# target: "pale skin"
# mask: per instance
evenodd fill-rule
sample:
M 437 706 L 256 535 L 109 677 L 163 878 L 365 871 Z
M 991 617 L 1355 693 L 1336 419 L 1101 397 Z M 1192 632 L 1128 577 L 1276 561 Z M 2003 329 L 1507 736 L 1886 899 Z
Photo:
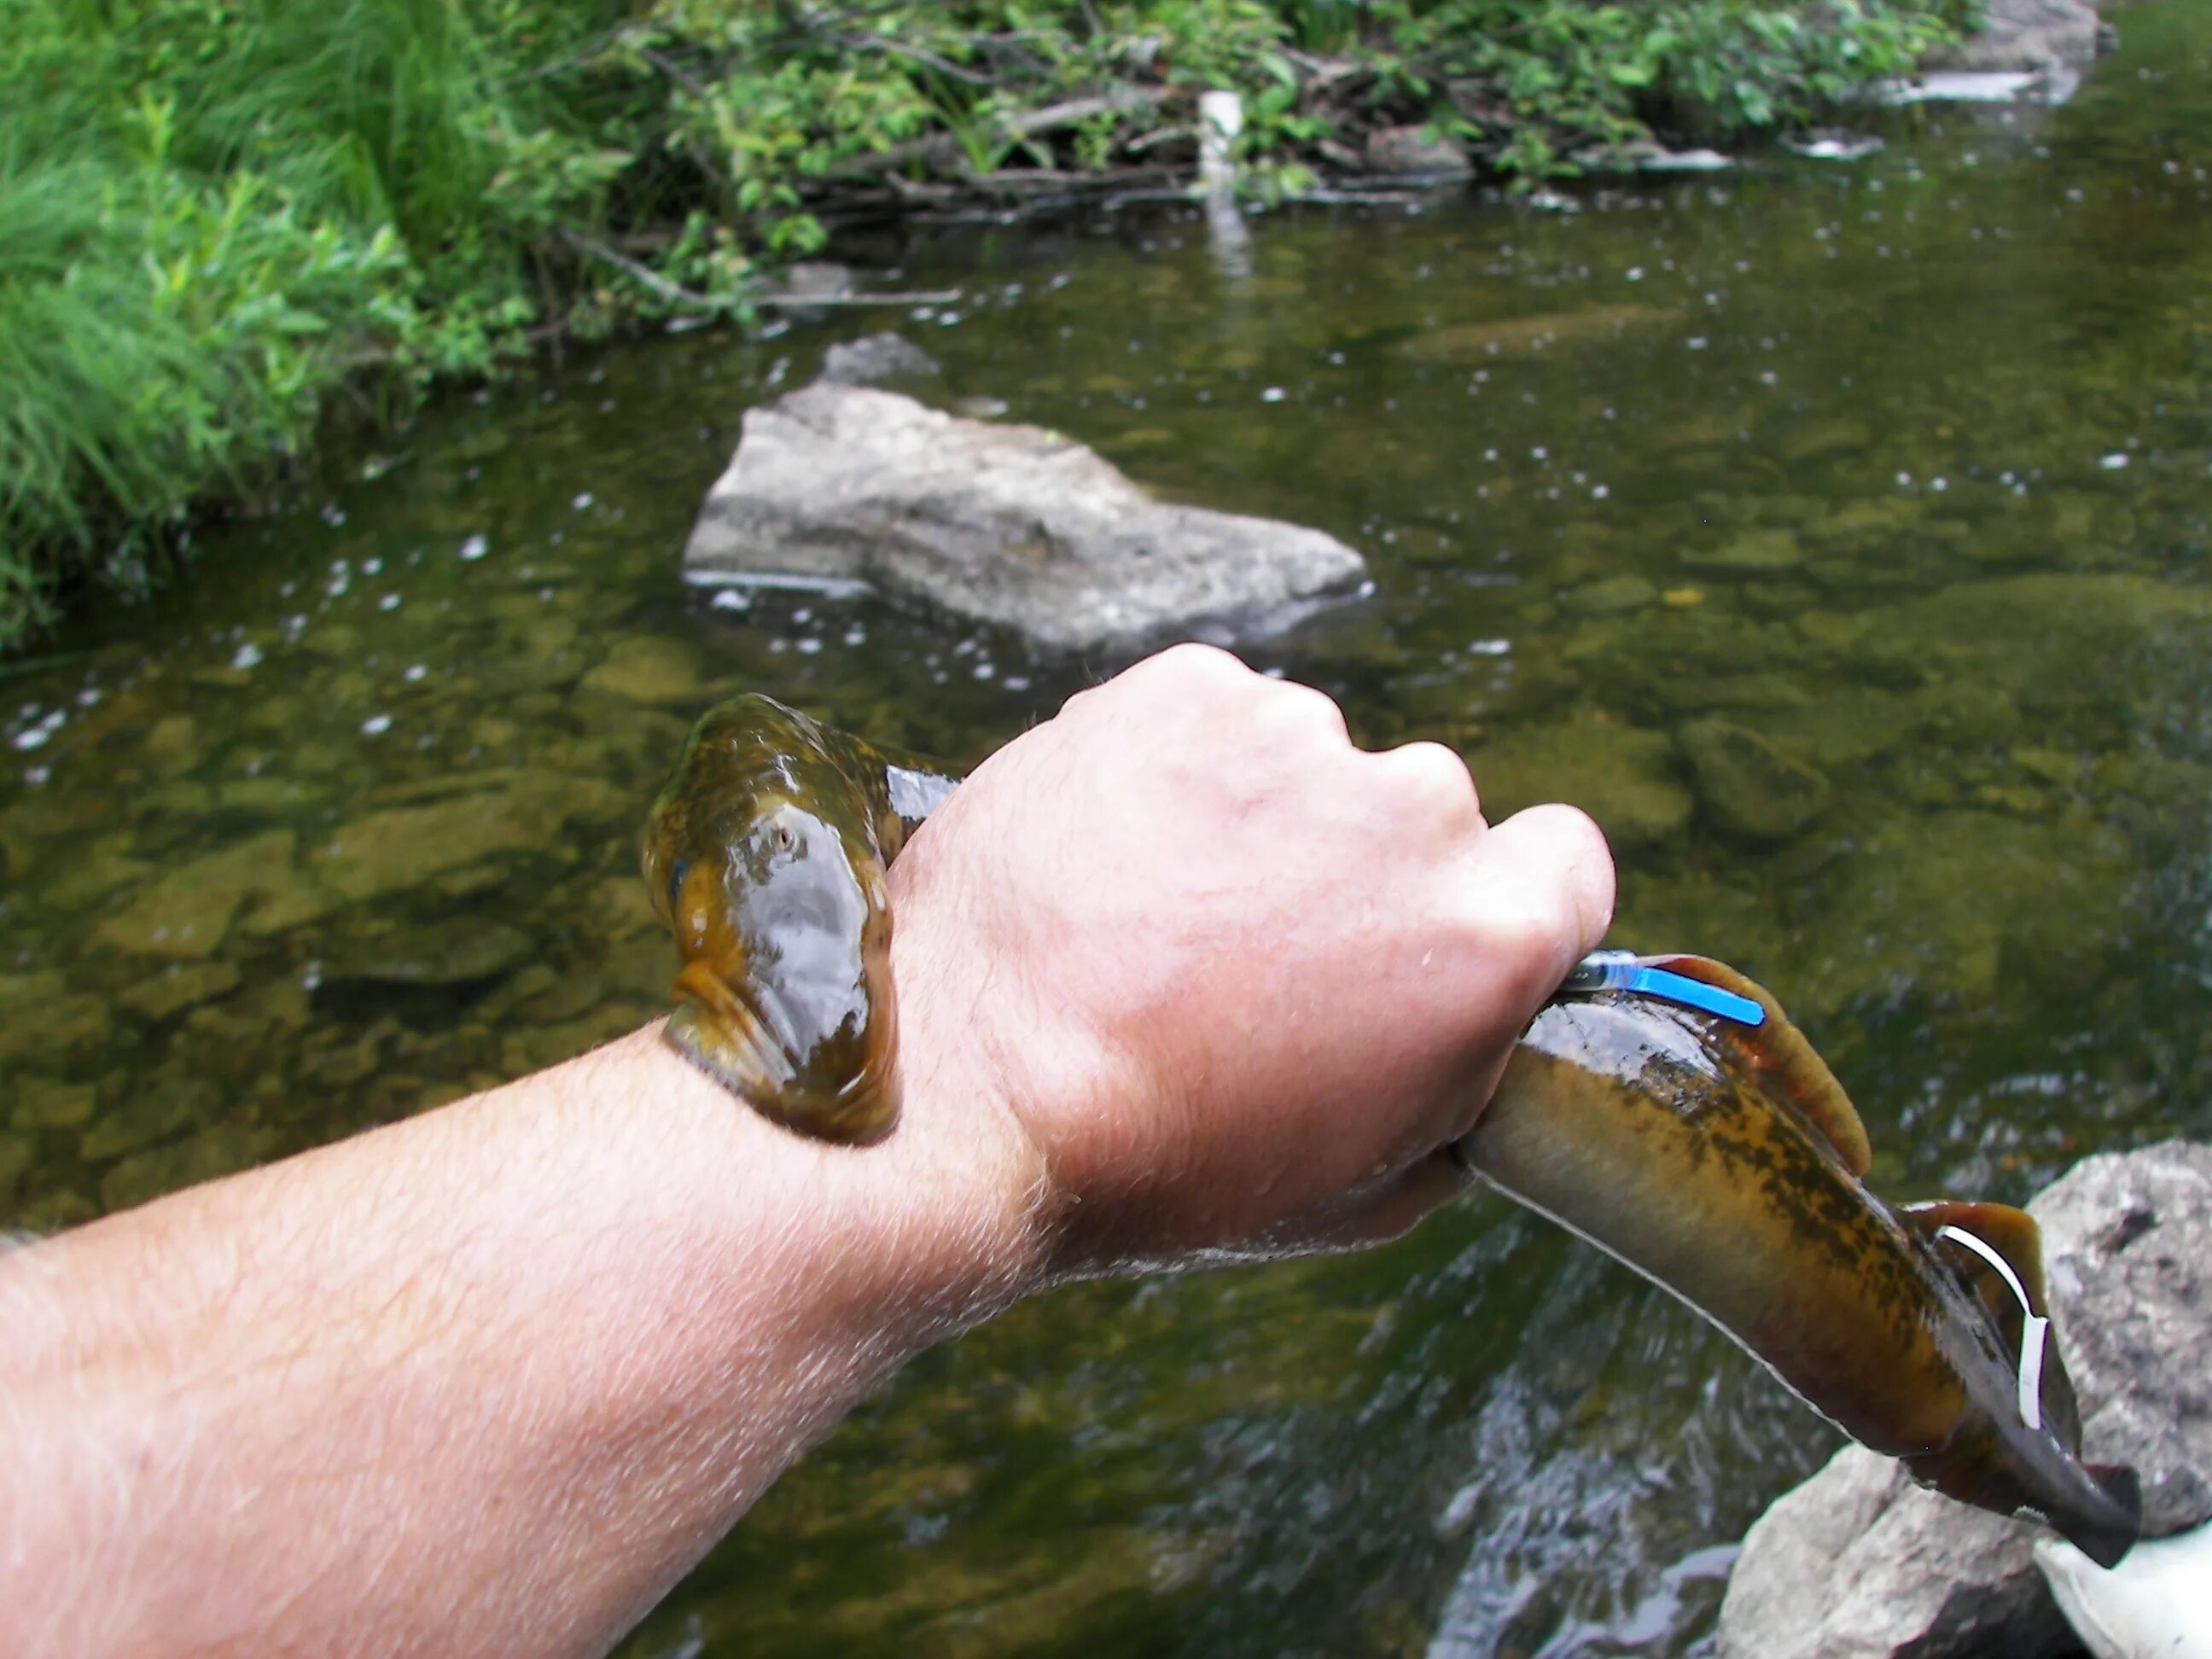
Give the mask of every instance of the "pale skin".
M 1472 1125 L 1524 1023 L 1610 919 L 1613 869 L 1595 828 L 1568 807 L 1537 808 L 1489 827 L 1458 757 L 1431 744 L 1363 753 L 1323 696 L 1253 675 L 1222 653 L 1179 647 L 1084 695 L 989 760 L 910 844 L 892 872 L 905 1115 L 888 1140 L 861 1150 L 807 1141 L 761 1120 L 645 1030 L 550 1071 L 330 1147 L 179 1194 L 0 1258 L 0 1652 L 79 1655 L 604 1651 L 869 1389 L 917 1352 L 1066 1277 L 1345 1247 L 1401 1233 L 1459 1185 L 1440 1148 Z

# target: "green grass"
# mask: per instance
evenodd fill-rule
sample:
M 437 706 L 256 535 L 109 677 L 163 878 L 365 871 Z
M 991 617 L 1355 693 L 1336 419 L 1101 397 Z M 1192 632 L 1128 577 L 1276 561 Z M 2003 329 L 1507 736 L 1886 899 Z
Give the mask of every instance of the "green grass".
M 1194 87 L 1235 86 L 1248 94 L 1248 154 L 1263 183 L 1294 191 L 1321 142 L 1380 122 L 1420 121 L 1464 140 L 1501 169 L 1532 177 L 1575 170 L 1577 149 L 1638 135 L 1649 122 L 1729 131 L 1796 119 L 1867 78 L 1899 70 L 1953 23 L 1962 0 L 1830 0 L 1819 28 L 1784 0 L 974 0 L 951 4 L 820 0 L 0 0 L 0 652 L 34 633 L 66 585 L 90 579 L 142 589 L 167 568 L 197 513 L 252 501 L 282 484 L 340 401 L 388 416 L 439 380 L 493 374 L 547 331 L 594 336 L 684 308 L 744 316 L 765 270 L 823 244 L 823 208 L 884 170 L 957 186 L 998 166 L 1099 168 L 1147 128 L 1187 118 L 1176 100 Z M 1010 124 L 1020 115 L 1117 86 L 1156 95 L 1050 133 L 1025 137 Z M 1316 53 L 1345 68 L 1317 91 Z

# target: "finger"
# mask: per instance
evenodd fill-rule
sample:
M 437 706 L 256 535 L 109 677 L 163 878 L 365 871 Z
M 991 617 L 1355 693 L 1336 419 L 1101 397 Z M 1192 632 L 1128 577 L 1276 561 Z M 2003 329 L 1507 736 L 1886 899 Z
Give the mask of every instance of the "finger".
M 1571 806 L 1548 805 L 1528 808 L 1493 826 L 1474 847 L 1475 900 L 1492 953 L 1504 974 L 1504 984 L 1530 1012 L 1562 981 L 1577 960 L 1600 945 L 1611 924 L 1615 896 L 1615 872 L 1602 832 L 1586 814 Z
M 1555 994 L 1577 960 L 1601 944 L 1611 923 L 1615 893 L 1613 866 L 1602 834 L 1587 815 L 1572 807 L 1544 805 L 1504 819 L 1474 844 L 1474 875 L 1468 897 L 1480 936 L 1480 964 L 1486 1020 L 1473 1036 L 1462 1089 L 1451 1098 L 1455 1123 L 1443 1132 L 1455 1137 L 1471 1129 L 1489 1100 L 1520 1036 L 1544 1003 Z

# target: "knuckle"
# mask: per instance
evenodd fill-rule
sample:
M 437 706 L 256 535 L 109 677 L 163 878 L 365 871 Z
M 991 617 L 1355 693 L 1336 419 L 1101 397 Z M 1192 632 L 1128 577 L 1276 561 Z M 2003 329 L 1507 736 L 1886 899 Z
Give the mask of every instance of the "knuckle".
M 1286 732 L 1304 734 L 1315 732 L 1340 742 L 1349 742 L 1344 715 L 1336 702 L 1322 690 L 1294 682 L 1270 680 L 1261 677 L 1259 683 L 1263 688 L 1259 710 L 1267 720 Z
M 1253 678 L 1250 671 L 1231 653 L 1216 647 L 1197 642 L 1182 642 L 1168 647 L 1145 660 L 1131 672 L 1144 672 L 1151 678 L 1203 686 L 1220 686 L 1236 684 Z
M 1077 701 L 1108 693 L 1116 705 L 1133 698 L 1142 707 L 1158 705 L 1186 711 L 1214 708 L 1234 699 L 1255 676 L 1231 653 L 1212 646 L 1191 642 L 1173 645 L 1127 667 L 1106 684 L 1085 693 Z
M 1453 821 L 1464 821 L 1480 817 L 1480 800 L 1473 777 L 1460 754 L 1442 744 L 1424 740 L 1404 744 L 1377 757 L 1391 764 L 1399 785 L 1417 808 Z

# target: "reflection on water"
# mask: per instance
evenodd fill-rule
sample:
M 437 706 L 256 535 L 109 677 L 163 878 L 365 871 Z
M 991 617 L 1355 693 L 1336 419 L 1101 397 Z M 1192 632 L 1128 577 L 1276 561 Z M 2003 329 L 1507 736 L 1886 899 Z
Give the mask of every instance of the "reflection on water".
M 1339 695 L 1366 742 L 1438 738 L 1468 754 L 1493 812 L 1556 793 L 1591 807 L 1622 860 L 1621 943 L 1728 957 L 1784 996 L 1856 1095 L 1886 1193 L 2020 1198 L 2084 1151 L 2208 1129 L 2206 870 L 2212 543 L 2212 103 L 2206 29 L 2175 6 L 2128 14 L 2129 46 L 2066 110 L 1953 115 L 1851 167 L 1790 161 L 1730 177 L 1584 193 L 1567 215 L 1473 200 L 1259 221 L 1244 270 L 1216 261 L 1202 216 L 965 234 L 908 252 L 908 276 L 967 296 L 906 321 L 965 392 L 1082 438 L 1165 494 L 1322 525 L 1370 556 L 1377 592 L 1252 654 Z M 636 823 L 692 713 L 738 687 L 764 689 L 884 742 L 972 760 L 1110 664 L 1032 662 L 1014 642 L 854 597 L 683 589 L 675 555 L 747 406 L 805 378 L 829 336 L 800 331 L 754 344 L 702 335 L 610 355 L 440 412 L 281 516 L 205 538 L 206 576 L 155 611 L 107 613 L 1 683 L 0 1221 L 48 1228 L 407 1112 L 567 1055 L 649 1016 L 674 964 L 634 874 Z M 1830 1443 L 1823 1429 L 1687 1312 L 1538 1221 L 1482 1198 L 1361 1259 L 1057 1293 L 913 1367 L 808 1462 L 647 1625 L 634 1652 L 1671 1654 L 1706 1640 L 1731 1539 Z

